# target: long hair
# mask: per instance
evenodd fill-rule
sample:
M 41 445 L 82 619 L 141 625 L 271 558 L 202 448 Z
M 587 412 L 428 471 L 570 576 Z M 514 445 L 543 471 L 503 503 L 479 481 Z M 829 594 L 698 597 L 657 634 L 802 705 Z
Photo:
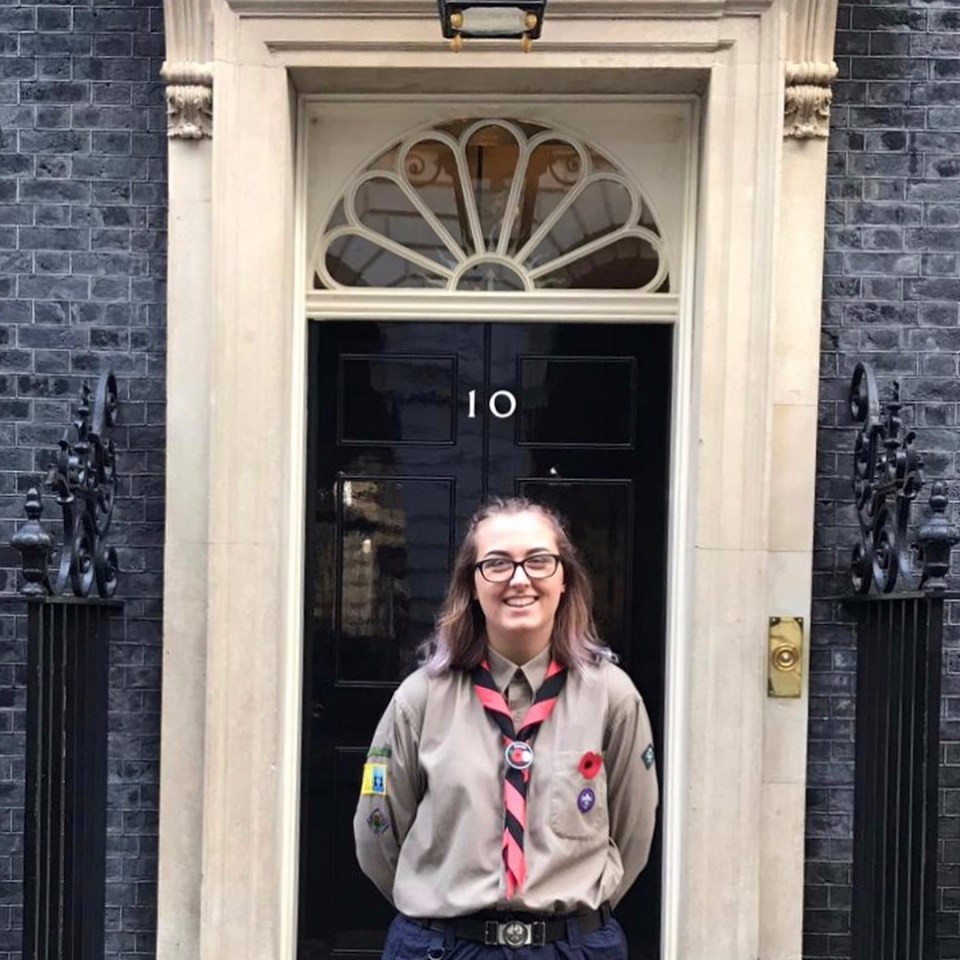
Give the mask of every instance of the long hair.
M 615 659 L 614 654 L 599 640 L 592 612 L 593 592 L 588 574 L 560 516 L 550 508 L 525 498 L 492 498 L 473 515 L 457 555 L 445 600 L 437 617 L 435 634 L 420 647 L 421 659 L 430 674 L 436 675 L 451 667 L 470 670 L 483 659 L 487 641 L 485 619 L 475 593 L 476 532 L 479 525 L 490 517 L 534 512 L 543 517 L 553 528 L 563 569 L 566 588 L 559 601 L 551 640 L 554 657 L 566 667 L 577 669 L 602 659 Z

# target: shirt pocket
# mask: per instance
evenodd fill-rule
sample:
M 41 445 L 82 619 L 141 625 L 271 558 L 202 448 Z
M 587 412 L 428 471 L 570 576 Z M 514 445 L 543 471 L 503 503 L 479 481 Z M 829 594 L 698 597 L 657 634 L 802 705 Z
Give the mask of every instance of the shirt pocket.
M 554 833 L 566 839 L 594 839 L 599 835 L 607 836 L 609 830 L 606 772 L 602 765 L 595 776 L 588 779 L 580 773 L 579 766 L 582 754 L 574 751 L 562 751 L 554 755 L 554 774 L 552 780 L 550 796 L 550 826 Z

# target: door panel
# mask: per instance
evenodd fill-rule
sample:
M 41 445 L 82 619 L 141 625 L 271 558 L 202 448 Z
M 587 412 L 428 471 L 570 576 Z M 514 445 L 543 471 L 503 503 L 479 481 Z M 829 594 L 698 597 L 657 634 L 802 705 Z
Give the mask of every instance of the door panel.
M 345 355 L 340 358 L 338 377 L 339 407 L 338 444 L 450 444 L 455 443 L 457 355 L 439 356 L 422 355 L 390 357 L 362 355 Z
M 519 384 L 522 400 L 519 411 L 518 442 L 521 446 L 552 447 L 631 447 L 635 431 L 636 361 L 631 357 L 548 357 L 531 355 L 519 357 Z M 598 386 L 602 386 L 603 400 L 599 406 L 592 401 Z
M 670 327 L 582 324 L 465 324 L 338 322 L 312 324 L 307 532 L 300 957 L 323 958 L 346 952 L 377 954 L 392 911 L 360 873 L 354 858 L 351 823 L 365 752 L 377 720 L 399 680 L 416 666 L 416 646 L 430 634 L 465 523 L 485 495 L 520 493 L 553 505 L 566 517 L 594 579 L 598 625 L 643 694 L 659 741 L 662 712 L 665 562 L 671 355 Z M 650 865 L 618 912 L 636 960 L 659 957 L 659 838 Z

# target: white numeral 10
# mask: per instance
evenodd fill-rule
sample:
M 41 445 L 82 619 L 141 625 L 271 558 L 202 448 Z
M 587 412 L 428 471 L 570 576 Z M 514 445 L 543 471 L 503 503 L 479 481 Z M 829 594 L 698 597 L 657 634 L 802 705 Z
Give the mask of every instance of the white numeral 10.
M 516 397 L 509 390 L 498 390 L 491 395 L 488 404 L 491 414 L 498 419 L 508 419 L 515 414 L 517 407 Z M 468 394 L 468 418 L 476 418 L 476 390 L 470 390 Z M 505 401 L 505 409 L 501 409 L 501 401 Z

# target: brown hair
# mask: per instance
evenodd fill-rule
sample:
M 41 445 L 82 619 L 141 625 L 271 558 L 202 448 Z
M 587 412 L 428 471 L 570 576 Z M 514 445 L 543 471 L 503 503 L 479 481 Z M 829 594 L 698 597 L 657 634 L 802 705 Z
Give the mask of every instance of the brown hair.
M 566 588 L 557 609 L 551 643 L 555 658 L 565 666 L 577 669 L 601 659 L 614 659 L 614 653 L 599 640 L 592 612 L 593 594 L 589 576 L 560 516 L 550 508 L 522 497 L 490 499 L 472 517 L 456 558 L 445 600 L 437 617 L 435 635 L 421 646 L 421 657 L 428 671 L 434 675 L 451 668 L 471 669 L 482 660 L 487 644 L 484 615 L 474 595 L 477 527 L 489 517 L 533 512 L 539 514 L 553 526 L 564 572 Z

